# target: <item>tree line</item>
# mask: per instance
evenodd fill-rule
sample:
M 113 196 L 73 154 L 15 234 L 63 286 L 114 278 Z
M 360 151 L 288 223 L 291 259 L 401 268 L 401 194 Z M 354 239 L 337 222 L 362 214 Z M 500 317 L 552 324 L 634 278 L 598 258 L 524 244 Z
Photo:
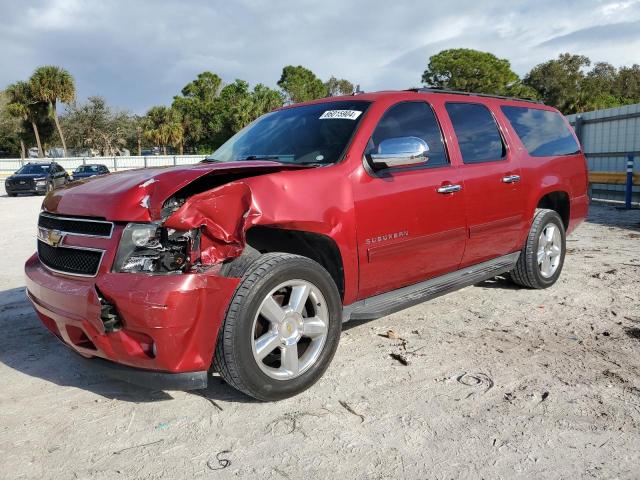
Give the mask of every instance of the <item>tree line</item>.
M 60 154 L 105 155 L 156 153 L 209 153 L 242 128 L 263 114 L 285 105 L 336 95 L 348 95 L 354 92 L 354 84 L 348 80 L 332 77 L 324 81 L 304 66 L 284 66 L 276 90 L 260 83 L 252 87 L 246 81 L 238 79 L 226 84 L 217 74 L 206 71 L 187 84 L 168 106 L 154 106 L 141 116 L 114 109 L 100 96 L 89 97 L 85 102 L 76 102 L 75 80 L 67 70 L 56 66 L 38 67 L 29 79 L 9 85 L 0 95 L 0 155 L 27 157 L 27 147 L 35 144 L 40 157 L 52 145 L 61 146 Z M 538 99 L 566 114 L 612 107 L 640 102 L 640 65 L 616 67 L 606 62 L 592 63 L 588 57 L 566 53 L 537 65 L 521 78 L 511 68 L 510 62 L 490 53 L 469 49 L 448 49 L 431 56 L 421 79 L 426 87 Z M 67 106 L 60 116 L 57 107 L 61 102 Z

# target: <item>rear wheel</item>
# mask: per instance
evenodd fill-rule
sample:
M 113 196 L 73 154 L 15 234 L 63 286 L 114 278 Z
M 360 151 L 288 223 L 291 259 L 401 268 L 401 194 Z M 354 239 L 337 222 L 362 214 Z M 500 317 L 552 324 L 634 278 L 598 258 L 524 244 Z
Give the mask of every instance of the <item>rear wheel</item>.
M 259 400 L 271 401 L 285 398 L 298 394 L 315 383 L 328 367 L 338 345 L 341 329 L 341 300 L 336 286 L 328 272 L 316 262 L 302 256 L 280 253 L 270 253 L 258 257 L 245 272 L 228 310 L 225 321 L 219 333 L 213 366 L 230 385 Z
M 563 222 L 556 211 L 545 209 L 537 209 L 524 247 L 514 270 L 510 271 L 510 277 L 516 284 L 527 287 L 539 289 L 546 288 L 554 284 L 559 277 L 563 266 L 566 249 L 566 240 Z

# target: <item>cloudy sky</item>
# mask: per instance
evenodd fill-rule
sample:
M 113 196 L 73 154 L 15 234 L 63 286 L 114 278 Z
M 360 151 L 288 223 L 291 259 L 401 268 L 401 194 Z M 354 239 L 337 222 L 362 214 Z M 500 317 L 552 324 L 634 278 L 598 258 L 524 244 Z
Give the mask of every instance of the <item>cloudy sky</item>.
M 465 47 L 488 51 L 511 61 L 513 69 L 522 76 L 534 65 L 566 51 L 587 55 L 594 61 L 607 61 L 617 66 L 640 63 L 640 0 L 515 0 L 449 1 L 355 0 L 269 0 L 220 1 L 210 0 L 19 0 L 0 0 L 0 87 L 29 76 L 36 66 L 52 63 L 67 68 L 76 78 L 79 98 L 101 94 L 113 105 L 141 114 L 153 104 L 169 104 L 173 96 L 201 71 L 212 70 L 229 82 L 239 77 L 253 84 L 261 82 L 274 87 L 285 64 L 306 65 L 324 80 L 333 74 L 360 84 L 365 91 L 418 86 L 429 56 L 445 48 Z

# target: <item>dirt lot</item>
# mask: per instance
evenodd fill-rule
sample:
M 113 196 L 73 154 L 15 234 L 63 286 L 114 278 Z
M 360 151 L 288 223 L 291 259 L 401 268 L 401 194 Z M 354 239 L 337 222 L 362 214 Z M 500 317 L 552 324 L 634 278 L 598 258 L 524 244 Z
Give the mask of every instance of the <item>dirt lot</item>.
M 545 292 L 518 289 L 501 280 L 490 281 L 373 322 L 346 326 L 334 362 L 317 386 L 293 399 L 273 404 L 254 403 L 214 378 L 208 390 L 194 393 L 147 391 L 98 376 L 43 328 L 23 295 L 22 264 L 35 248 L 35 226 L 41 197 L 11 198 L 0 196 L 0 326 L 0 477 L 8 479 L 139 478 L 364 478 L 640 478 L 640 212 L 593 206 L 590 218 L 569 240 L 565 269 L 558 284 Z M 394 329 L 401 339 L 389 339 L 380 335 Z M 402 354 L 410 363 L 405 366 L 389 354 Z

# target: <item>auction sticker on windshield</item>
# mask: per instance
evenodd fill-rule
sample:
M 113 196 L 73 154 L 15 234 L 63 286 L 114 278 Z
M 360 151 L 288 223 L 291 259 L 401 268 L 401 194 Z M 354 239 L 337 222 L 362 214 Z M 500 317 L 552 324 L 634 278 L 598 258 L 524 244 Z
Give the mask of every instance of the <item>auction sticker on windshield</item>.
M 328 110 L 323 113 L 318 119 L 343 119 L 356 120 L 362 112 L 354 110 Z

